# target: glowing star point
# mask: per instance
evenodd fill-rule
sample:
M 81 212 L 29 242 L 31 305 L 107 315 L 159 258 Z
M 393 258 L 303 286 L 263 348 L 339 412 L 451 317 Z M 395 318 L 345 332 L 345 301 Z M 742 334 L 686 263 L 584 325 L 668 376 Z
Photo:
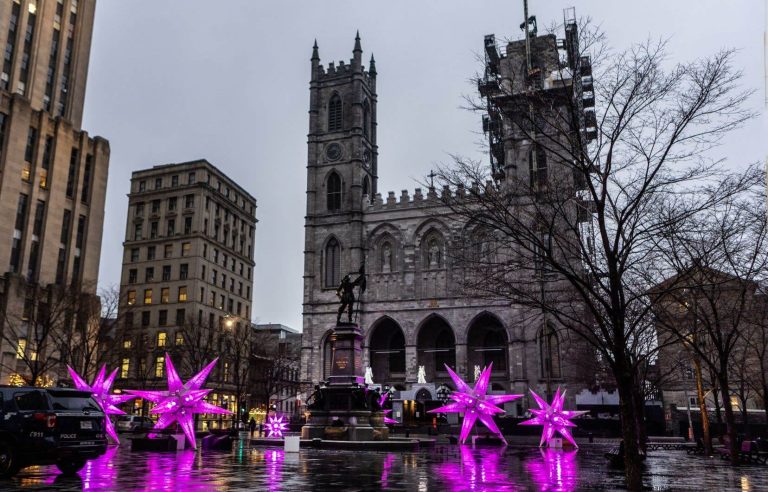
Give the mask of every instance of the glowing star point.
M 379 399 L 378 403 L 381 408 L 384 415 L 383 419 L 385 424 L 396 424 L 400 422 L 388 416 L 392 411 L 392 409 L 382 409 L 387 400 L 390 395 L 389 392 L 384 392 Z
M 111 387 L 114 382 L 118 369 L 115 369 L 106 377 L 106 365 L 103 365 L 94 380 L 90 386 L 72 367 L 66 366 L 69 372 L 75 385 L 78 390 L 91 392 L 93 397 L 99 405 L 106 416 L 105 420 L 106 432 L 118 446 L 119 444 L 119 439 L 112 422 L 109 416 L 123 414 L 125 413 L 116 406 L 135 397 L 134 395 L 127 395 L 123 394 L 119 395 L 110 393 Z
M 206 413 L 211 414 L 232 414 L 232 412 L 202 400 L 212 389 L 200 389 L 219 358 L 215 359 L 184 384 L 178 374 L 169 356 L 166 352 L 165 359 L 168 387 L 167 391 L 137 390 L 125 390 L 130 394 L 146 399 L 156 404 L 149 413 L 159 414 L 159 418 L 154 427 L 155 430 L 164 429 L 176 421 L 181 427 L 189 443 L 196 449 L 196 443 L 194 427 L 194 414 Z
M 283 415 L 274 415 L 269 417 L 267 423 L 264 425 L 269 432 L 268 437 L 282 438 L 284 436 L 284 432 L 289 429 L 287 429 L 287 422 L 283 421 L 284 417 Z
M 577 426 L 569 420 L 588 412 L 586 411 L 568 411 L 563 409 L 565 398 L 565 391 L 561 392 L 559 386 L 550 405 L 533 391 L 530 391 L 534 399 L 539 406 L 539 409 L 530 409 L 530 411 L 535 417 L 520 423 L 520 425 L 543 425 L 540 447 L 549 442 L 556 432 L 558 433 L 574 446 L 578 448 L 569 428 Z
M 493 419 L 493 415 L 506 413 L 499 405 L 520 398 L 522 394 L 486 395 L 491 375 L 492 363 L 482 370 L 475 383 L 474 388 L 470 388 L 468 384 L 449 367 L 445 366 L 457 389 L 449 398 L 455 401 L 430 411 L 428 413 L 464 413 L 460 436 L 461 444 L 465 442 L 476 422 L 478 420 L 494 433 L 506 444 L 506 441 Z

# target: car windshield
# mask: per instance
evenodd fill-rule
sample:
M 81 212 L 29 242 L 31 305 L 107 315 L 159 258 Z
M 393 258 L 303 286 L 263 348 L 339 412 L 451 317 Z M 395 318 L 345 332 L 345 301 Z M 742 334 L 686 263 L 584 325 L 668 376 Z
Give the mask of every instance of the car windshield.
M 85 410 L 92 411 L 100 411 L 100 408 L 89 392 L 71 391 L 64 391 L 48 390 L 54 410 L 72 410 L 81 411 Z
M 118 421 L 123 422 L 128 422 L 131 420 L 131 416 L 120 416 L 119 418 L 118 416 Z
M 31 392 L 15 393 L 14 397 L 17 407 L 20 411 L 35 410 L 48 410 L 48 405 L 43 395 L 40 391 L 29 391 Z

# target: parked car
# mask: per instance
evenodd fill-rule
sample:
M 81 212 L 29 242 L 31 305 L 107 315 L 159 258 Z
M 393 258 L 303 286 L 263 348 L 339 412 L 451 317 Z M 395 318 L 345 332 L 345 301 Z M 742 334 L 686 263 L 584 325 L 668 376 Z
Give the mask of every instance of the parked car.
M 138 432 L 151 429 L 154 427 L 154 421 L 147 417 L 132 415 L 120 415 L 117 420 L 117 428 L 118 432 Z
M 1 386 L 0 391 L 0 478 L 13 477 L 22 467 L 55 464 L 63 474 L 74 474 L 84 466 L 87 460 L 96 458 L 106 452 L 105 415 L 89 392 L 70 389 Z

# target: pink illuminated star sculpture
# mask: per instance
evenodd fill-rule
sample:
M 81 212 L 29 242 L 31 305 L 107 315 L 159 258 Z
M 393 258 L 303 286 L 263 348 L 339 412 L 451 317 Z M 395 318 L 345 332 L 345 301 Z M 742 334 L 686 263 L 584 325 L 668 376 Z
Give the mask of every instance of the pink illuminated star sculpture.
M 392 409 L 382 409 L 390 394 L 387 390 L 381 396 L 378 403 L 381 408 L 384 415 L 384 424 L 395 424 L 399 423 L 398 421 L 387 416 L 392 412 Z
M 178 374 L 169 356 L 166 352 L 165 359 L 168 387 L 168 391 L 134 390 L 126 390 L 131 394 L 144 398 L 157 404 L 151 409 L 150 413 L 159 414 L 159 418 L 154 427 L 155 430 L 164 429 L 175 421 L 180 425 L 189 443 L 196 449 L 196 444 L 193 417 L 195 413 L 222 414 L 232 414 L 232 412 L 202 400 L 212 389 L 200 389 L 219 358 L 215 359 L 184 384 Z
M 67 368 L 77 389 L 91 392 L 94 398 L 106 415 L 105 422 L 107 434 L 113 439 L 114 443 L 119 444 L 119 440 L 113 424 L 109 416 L 114 415 L 125 414 L 126 413 L 115 406 L 136 397 L 134 395 L 128 394 L 110 394 L 111 387 L 114 382 L 118 369 L 115 369 L 106 377 L 106 365 L 103 365 L 90 386 L 74 369 L 69 366 Z
M 565 391 L 561 392 L 559 386 L 550 405 L 533 391 L 530 391 L 534 399 L 540 407 L 539 409 L 529 409 L 536 417 L 520 423 L 520 425 L 543 425 L 540 447 L 549 442 L 554 435 L 556 431 L 574 446 L 578 447 L 573 438 L 569 429 L 577 426 L 569 420 L 588 412 L 586 411 L 571 411 L 563 410 Z
M 269 417 L 267 423 L 264 425 L 269 432 L 268 437 L 283 438 L 284 433 L 287 429 L 287 422 L 283 422 L 284 416 L 282 415 L 273 415 Z
M 465 413 L 460 434 L 460 440 L 462 444 L 465 442 L 478 418 L 489 430 L 494 432 L 506 445 L 506 441 L 493 420 L 494 414 L 504 414 L 504 410 L 496 406 L 500 404 L 520 398 L 523 395 L 515 394 L 493 395 L 486 395 L 491 375 L 492 363 L 483 369 L 475 384 L 474 388 L 470 388 L 449 366 L 445 366 L 457 389 L 450 397 L 454 402 L 432 410 L 428 413 Z

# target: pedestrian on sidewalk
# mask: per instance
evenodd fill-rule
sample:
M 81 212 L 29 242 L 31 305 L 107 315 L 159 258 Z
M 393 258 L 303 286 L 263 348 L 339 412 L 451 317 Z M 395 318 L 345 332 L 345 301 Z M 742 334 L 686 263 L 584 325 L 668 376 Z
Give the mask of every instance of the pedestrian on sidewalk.
M 256 423 L 253 417 L 250 420 L 249 424 L 250 436 L 252 438 L 255 431 L 256 425 Z

